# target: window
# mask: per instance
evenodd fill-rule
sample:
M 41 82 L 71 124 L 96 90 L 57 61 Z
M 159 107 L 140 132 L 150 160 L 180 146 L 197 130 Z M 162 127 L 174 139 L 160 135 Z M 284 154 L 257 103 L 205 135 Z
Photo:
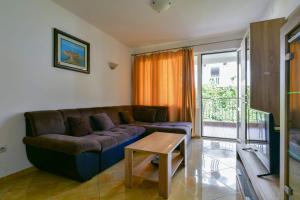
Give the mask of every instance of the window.
M 211 79 L 210 80 L 212 84 L 219 85 L 219 81 L 220 69 L 219 67 L 212 67 L 210 70 Z
M 220 71 L 219 67 L 212 67 L 210 71 L 211 73 L 211 77 L 219 77 L 219 73 Z

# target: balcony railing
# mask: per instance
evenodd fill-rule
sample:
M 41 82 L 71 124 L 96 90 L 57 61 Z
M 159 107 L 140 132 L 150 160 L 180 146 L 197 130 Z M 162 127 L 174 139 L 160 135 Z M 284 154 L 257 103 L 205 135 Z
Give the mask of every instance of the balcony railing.
M 236 122 L 237 120 L 237 99 L 235 98 L 203 98 L 202 101 L 202 111 L 203 121 L 213 121 L 232 122 Z
M 215 122 L 213 121 L 236 123 L 237 121 L 237 98 L 203 98 L 202 101 L 202 111 L 203 121 L 208 121 Z M 258 120 L 259 116 L 256 110 L 250 109 L 249 105 L 248 104 L 247 113 L 248 122 L 255 122 Z

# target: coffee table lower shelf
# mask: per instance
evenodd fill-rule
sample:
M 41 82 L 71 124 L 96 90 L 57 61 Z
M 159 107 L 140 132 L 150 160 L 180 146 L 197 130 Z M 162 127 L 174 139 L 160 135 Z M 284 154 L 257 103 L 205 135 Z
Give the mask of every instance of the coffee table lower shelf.
M 182 134 L 172 133 L 155 132 L 138 141 L 125 147 L 125 185 L 128 189 L 133 187 L 133 178 L 137 177 L 142 179 L 151 181 L 158 182 L 158 188 L 160 196 L 167 199 L 171 192 L 172 177 L 181 164 L 185 166 L 187 162 L 186 157 L 187 157 L 186 148 L 186 136 Z M 149 155 L 147 158 L 137 163 L 134 160 L 134 153 L 145 153 Z M 159 166 L 154 165 L 150 162 L 156 156 L 154 155 L 159 155 Z
M 133 177 L 142 178 L 146 180 L 154 182 L 158 182 L 159 180 L 159 167 L 152 164 L 151 161 L 151 160 L 155 158 L 155 155 L 153 154 L 147 157 L 133 168 Z M 183 161 L 183 156 L 178 152 L 172 154 L 172 171 L 171 176 L 173 176 L 178 168 L 181 164 Z

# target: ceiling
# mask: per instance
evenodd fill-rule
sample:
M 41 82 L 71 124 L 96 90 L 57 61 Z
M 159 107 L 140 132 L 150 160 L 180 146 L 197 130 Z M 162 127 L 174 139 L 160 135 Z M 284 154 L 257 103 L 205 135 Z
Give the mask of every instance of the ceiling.
M 262 16 L 269 2 L 274 0 L 173 0 L 174 3 L 168 11 L 161 13 L 155 11 L 150 7 L 151 0 L 51 0 L 59 5 L 72 12 L 98 28 L 114 37 L 120 41 L 131 47 L 137 47 L 162 43 L 186 40 L 200 39 L 209 35 L 213 35 L 238 31 L 245 30 L 249 23 L 260 19 Z
M 202 61 L 202 65 L 210 64 L 221 63 L 232 62 L 237 61 L 237 55 L 236 51 L 232 52 L 217 53 L 209 54 L 204 54 L 201 61 Z

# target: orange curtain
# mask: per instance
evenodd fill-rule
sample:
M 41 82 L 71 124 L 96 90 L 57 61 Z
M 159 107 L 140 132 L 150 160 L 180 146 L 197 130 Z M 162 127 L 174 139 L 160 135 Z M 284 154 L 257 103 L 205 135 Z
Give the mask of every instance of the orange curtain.
M 174 52 L 168 51 L 170 52 L 155 53 L 148 55 L 143 55 L 135 56 L 133 70 L 133 105 L 169 106 L 170 121 L 194 121 L 195 117 L 195 91 L 194 68 L 194 56 L 193 49 L 188 49 L 184 49 Z

